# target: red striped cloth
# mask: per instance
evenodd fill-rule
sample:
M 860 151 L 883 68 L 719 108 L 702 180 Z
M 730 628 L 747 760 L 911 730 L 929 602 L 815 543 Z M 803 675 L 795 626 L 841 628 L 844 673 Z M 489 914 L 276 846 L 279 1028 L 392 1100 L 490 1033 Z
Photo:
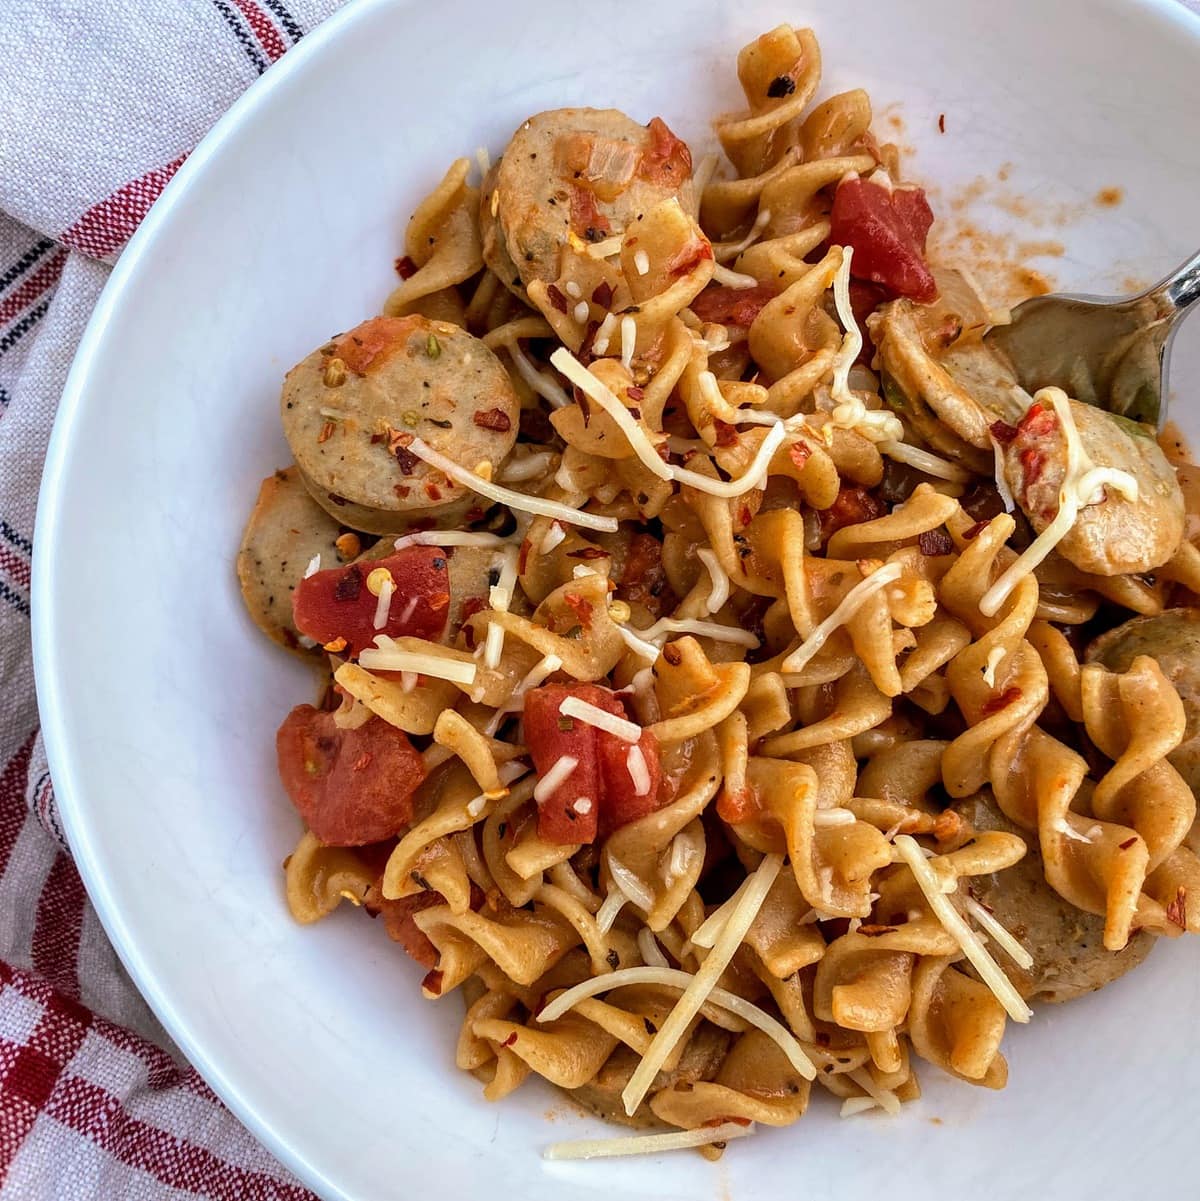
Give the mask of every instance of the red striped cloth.
M 152 1201 L 201 1197 L 230 1201 L 306 1201 L 311 1195 L 254 1140 L 181 1057 L 126 976 L 101 929 L 66 847 L 40 742 L 29 645 L 30 571 L 35 500 L 49 429 L 74 350 L 113 260 L 193 146 L 236 96 L 337 5 L 340 0 L 173 0 L 169 3 L 115 4 L 110 0 L 4 0 L 0 5 L 0 485 L 0 1198 L 64 1201 Z

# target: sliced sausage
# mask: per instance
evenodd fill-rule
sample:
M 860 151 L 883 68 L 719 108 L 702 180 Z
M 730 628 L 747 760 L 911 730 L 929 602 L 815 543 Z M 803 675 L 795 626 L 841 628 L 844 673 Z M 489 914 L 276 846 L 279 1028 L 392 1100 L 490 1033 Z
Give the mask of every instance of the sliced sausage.
M 1179 694 L 1186 716 L 1186 726 L 1182 743 L 1166 757 L 1195 793 L 1200 797 L 1200 609 L 1178 608 L 1157 615 L 1136 617 L 1098 637 L 1087 649 L 1086 660 L 1098 662 L 1111 671 L 1125 672 L 1139 655 L 1148 655 L 1156 660 L 1163 673 Z
M 616 109 L 566 108 L 539 113 L 522 124 L 514 134 L 482 199 L 485 262 L 511 288 L 514 269 L 525 286 L 536 278 L 549 283 L 561 278 L 563 252 L 582 253 L 584 245 L 618 235 L 666 199 L 679 198 L 685 209 L 691 209 L 691 155 L 686 145 L 657 117 L 644 127 Z
M 1058 553 L 1081 570 L 1103 576 L 1150 571 L 1168 561 L 1184 535 L 1185 511 L 1183 496 L 1173 469 L 1154 438 L 1134 423 L 1073 400 L 1069 406 L 1084 452 L 1098 465 L 1127 471 L 1138 482 L 1137 500 L 1127 500 L 1110 487 L 1103 489 L 1103 500 L 1080 508 L 1076 521 L 1057 546 Z M 1067 438 L 1055 409 L 1035 401 L 1010 436 L 1003 432 L 1005 474 L 1016 500 L 1038 534 L 1050 524 L 1059 510 L 1060 490 L 1067 471 Z
M 413 435 L 472 472 L 485 463 L 497 471 L 514 446 L 518 431 L 518 401 L 502 363 L 483 343 L 459 327 L 417 315 L 372 318 L 307 357 L 286 376 L 281 401 L 283 427 L 304 480 L 316 501 L 337 519 L 355 528 L 381 534 L 402 532 L 416 522 L 434 518 L 454 523 L 487 506 L 480 496 L 424 462 L 405 447 Z
M 253 620 L 271 639 L 294 650 L 303 646 L 292 613 L 292 596 L 314 556 L 320 556 L 321 563 L 328 568 L 341 562 L 336 542 L 346 529 L 313 500 L 294 465 L 269 476 L 262 484 L 237 556 L 237 571 L 244 602 Z
M 992 875 L 971 877 L 971 890 L 978 900 L 991 909 L 997 919 L 1022 943 L 1035 961 L 1029 970 L 1019 968 L 1000 951 L 995 958 L 1025 999 L 1052 1002 L 1066 1001 L 1099 989 L 1138 965 L 1150 951 L 1155 937 L 1143 930 L 1133 935 L 1124 949 L 1115 953 L 1103 947 L 1104 917 L 1080 911 L 1056 893 L 1045 881 L 1042 859 L 1034 841 L 1027 839 L 1028 853 L 1015 865 Z M 989 791 L 985 790 L 955 805 L 954 810 L 977 829 L 1021 833 L 1002 815 Z

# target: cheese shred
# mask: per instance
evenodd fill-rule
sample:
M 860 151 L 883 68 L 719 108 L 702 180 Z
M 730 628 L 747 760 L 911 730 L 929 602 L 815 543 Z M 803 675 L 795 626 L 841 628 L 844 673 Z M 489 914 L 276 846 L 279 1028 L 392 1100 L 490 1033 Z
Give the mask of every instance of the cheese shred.
M 696 1129 L 646 1135 L 634 1135 L 600 1139 L 584 1139 L 560 1142 L 548 1146 L 543 1152 L 543 1158 L 549 1160 L 585 1160 L 599 1158 L 655 1154 L 667 1151 L 705 1146 L 747 1136 L 754 1133 L 754 1125 L 732 1121 L 713 1126 L 703 1126 Z

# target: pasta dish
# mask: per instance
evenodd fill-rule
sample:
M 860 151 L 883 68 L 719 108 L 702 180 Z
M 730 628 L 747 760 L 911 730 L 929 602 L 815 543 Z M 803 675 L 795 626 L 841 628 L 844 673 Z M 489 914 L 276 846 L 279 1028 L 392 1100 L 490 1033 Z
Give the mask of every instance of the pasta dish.
M 1046 388 L 1030 396 L 981 336 L 1008 317 L 982 294 L 967 262 L 938 262 L 926 249 L 934 213 L 891 146 L 877 141 L 863 90 L 815 101 L 822 65 L 813 32 L 782 25 L 748 44 L 736 60 L 747 109 L 714 122 L 724 157 L 696 157 L 660 116 L 644 124 L 616 110 L 569 108 L 530 115 L 496 160 L 459 158 L 413 214 L 384 311 L 320 345 L 286 375 L 279 410 L 294 462 L 264 481 L 237 562 L 246 604 L 261 629 L 320 671 L 319 697 L 287 714 L 276 739 L 280 779 L 305 828 L 285 864 L 287 905 L 300 923 L 359 906 L 422 967 L 421 993 L 465 1007 L 453 1059 L 496 1101 L 536 1075 L 634 1134 L 550 1149 L 564 1158 L 691 1146 L 714 1158 L 731 1138 L 799 1120 L 818 1086 L 849 1115 L 896 1112 L 919 1095 L 918 1061 L 987 1089 L 1006 1084 L 1005 1027 L 1117 980 L 1163 939 L 1200 928 L 1196 650 L 1200 566 L 1175 462 L 1150 430 Z

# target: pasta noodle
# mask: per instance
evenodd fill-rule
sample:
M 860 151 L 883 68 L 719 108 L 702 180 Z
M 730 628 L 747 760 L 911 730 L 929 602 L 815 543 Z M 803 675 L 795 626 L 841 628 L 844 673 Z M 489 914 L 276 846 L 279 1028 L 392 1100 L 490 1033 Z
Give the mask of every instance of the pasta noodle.
M 455 1059 L 497 1101 L 536 1075 L 611 1121 L 656 1133 L 552 1146 L 548 1158 L 586 1158 L 694 1147 L 715 1158 L 729 1139 L 802 1119 L 818 1082 L 847 1116 L 896 1112 L 920 1095 L 917 1060 L 986 1089 L 1004 1087 L 1006 1022 L 1036 1020 L 1038 1003 L 1085 993 L 1136 965 L 1151 940 L 1200 931 L 1196 745 L 1200 668 L 1170 631 L 1200 608 L 1200 553 L 1184 536 L 1183 495 L 1152 437 L 1049 389 L 1026 395 L 980 340 L 995 314 L 961 265 L 926 258 L 930 208 L 891 147 L 876 140 L 867 93 L 847 90 L 815 104 L 822 64 L 814 33 L 782 25 L 744 47 L 736 64 L 747 107 L 715 122 L 727 164 L 700 164 L 659 117 L 643 127 L 616 110 L 565 109 L 530 117 L 476 189 L 461 158 L 414 213 L 384 313 L 323 346 L 288 375 L 283 414 L 305 500 L 365 535 L 332 567 L 293 526 L 293 640 L 326 668 L 322 701 L 293 710 L 277 738 L 281 780 L 307 826 L 284 868 L 287 906 L 305 924 L 346 905 L 366 909 L 423 968 L 422 995 L 464 999 Z M 287 520 L 260 501 L 250 526 Z

